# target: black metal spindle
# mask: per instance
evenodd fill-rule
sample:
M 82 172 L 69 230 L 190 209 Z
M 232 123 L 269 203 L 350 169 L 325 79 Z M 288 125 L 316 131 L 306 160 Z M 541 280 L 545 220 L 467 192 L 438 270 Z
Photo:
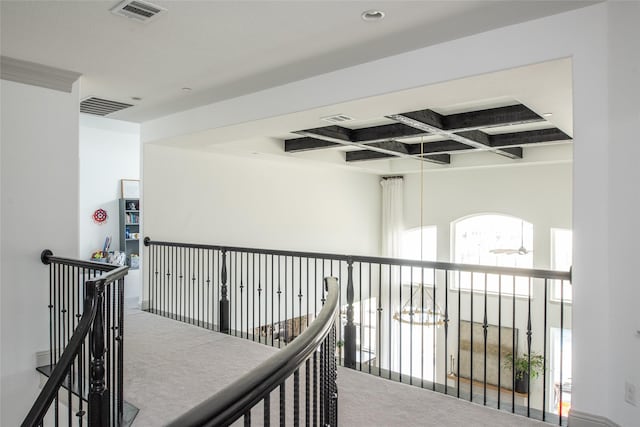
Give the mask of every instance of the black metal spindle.
M 280 426 L 283 427 L 286 425 L 286 401 L 285 384 L 284 382 L 280 385 L 279 390 L 279 408 Z
M 363 331 L 364 327 L 363 316 L 363 303 L 364 299 L 362 295 L 362 263 L 360 262 L 358 263 L 359 283 L 359 292 L 358 296 L 359 314 L 359 334 L 360 344 L 359 348 L 360 352 L 360 361 L 358 364 L 359 370 L 362 371 L 362 364 L 364 359 L 364 355 L 363 351 L 364 347 L 364 342 Z
M 391 379 L 392 378 L 393 364 L 392 350 L 393 346 L 392 331 L 392 313 L 394 312 L 394 308 L 392 302 L 392 267 L 390 263 L 388 266 L 388 305 L 389 309 L 388 324 L 388 378 Z
M 448 300 L 449 290 L 449 270 L 444 270 L 445 280 L 445 299 L 444 326 L 444 350 L 443 354 L 444 366 L 444 391 L 445 395 L 448 394 L 448 377 L 447 373 L 448 341 L 449 314 L 449 304 Z M 452 365 L 449 369 L 453 369 Z
M 89 426 L 106 426 L 110 425 L 109 412 L 109 394 L 105 384 L 105 361 L 104 357 L 105 351 L 104 308 L 104 281 L 100 281 L 88 282 L 90 296 L 95 298 L 97 307 L 94 321 L 91 332 L 91 343 L 90 350 L 91 354 L 90 385 L 88 400 Z
M 487 401 L 487 341 L 488 329 L 487 306 L 487 275 L 485 272 L 484 277 L 484 302 L 483 307 L 484 311 L 483 322 L 483 340 L 484 348 L 483 373 L 483 403 L 486 407 Z
M 251 410 L 248 410 L 244 415 L 244 427 L 250 427 L 251 425 Z
M 528 290 L 528 297 L 527 301 L 528 307 L 527 333 L 526 331 L 527 339 L 527 364 L 528 368 L 526 382 L 527 380 L 527 389 L 531 394 L 531 353 L 532 331 L 531 304 L 531 280 L 529 277 Z M 527 417 L 530 417 L 530 407 L 531 399 L 527 397 Z
M 294 392 L 293 390 L 294 398 L 294 425 L 295 427 L 299 426 L 299 420 L 300 416 L 299 409 L 300 402 L 299 393 L 300 392 L 299 387 L 299 369 L 294 370 Z
M 497 372 L 498 378 L 497 382 L 498 388 L 497 405 L 497 409 L 501 409 L 501 397 L 502 383 L 501 379 L 502 365 L 501 357 L 502 342 L 502 275 L 499 275 L 498 278 L 499 282 L 498 297 L 498 352 L 497 356 L 498 358 L 498 368 Z
M 310 397 L 311 387 L 310 380 L 311 374 L 310 376 L 310 371 L 311 365 L 309 357 L 305 362 L 305 426 L 309 426 L 311 418 L 310 409 Z
M 368 263 L 369 270 L 368 271 L 368 293 L 369 297 L 368 312 L 368 335 L 369 351 L 372 352 L 372 335 L 371 337 L 372 329 L 371 309 L 372 289 L 372 281 L 371 277 L 372 269 L 372 264 Z M 368 363 L 368 373 L 371 374 L 372 368 L 371 357 Z M 340 332 L 341 327 L 338 331 Z
M 376 352 L 377 354 L 377 360 L 381 357 L 383 351 L 381 347 L 382 339 L 381 333 L 382 325 L 382 313 L 383 309 L 382 300 L 382 265 L 380 262 L 378 265 L 378 296 L 377 319 L 377 328 L 378 332 Z M 382 362 L 378 361 L 378 376 L 381 376 Z
M 270 425 L 270 394 L 267 394 L 263 400 L 263 426 L 265 427 L 269 427 Z
M 349 259 L 347 262 L 348 266 L 347 269 L 348 273 L 347 282 L 347 322 L 344 328 L 344 363 L 347 368 L 356 368 L 356 328 L 354 322 L 354 310 L 353 306 L 354 300 L 353 269 L 353 261 Z
M 282 329 L 281 316 L 281 298 L 282 294 L 281 285 L 281 259 L 278 254 L 278 263 L 277 261 L 278 269 L 278 288 L 277 292 L 278 300 L 278 326 L 279 330 L 278 337 L 278 346 L 280 349 L 282 342 L 283 338 L 281 334 Z
M 314 351 L 313 356 L 313 400 L 312 398 L 313 404 L 313 425 L 316 426 L 318 421 L 318 397 L 319 387 L 318 380 L 317 351 Z
M 219 317 L 220 331 L 224 333 L 229 333 L 230 329 L 229 322 L 229 306 L 227 282 L 227 266 L 226 257 L 227 251 L 223 249 L 222 253 L 221 280 L 221 295 L 219 311 Z
M 402 324 L 401 320 L 402 312 L 402 267 L 399 267 L 399 280 L 398 284 L 399 294 L 398 325 L 399 337 L 398 350 L 399 382 L 402 382 L 402 350 L 403 346 L 402 341 Z
M 561 296 L 560 307 L 560 368 L 559 391 L 559 402 L 558 413 L 559 425 L 562 426 L 563 406 L 563 368 L 564 334 L 564 283 L 562 280 L 560 283 L 560 292 Z
M 546 406 L 547 368 L 547 311 L 548 293 L 547 295 L 549 280 L 545 278 L 544 281 L 544 298 L 543 302 L 544 306 L 543 323 L 543 367 L 542 371 L 543 379 L 543 386 L 542 409 L 542 420 L 546 422 Z
M 457 353 L 456 380 L 456 387 L 457 391 L 456 394 L 457 398 L 460 398 L 460 365 L 461 343 L 461 320 L 462 316 L 461 309 L 461 299 L 462 289 L 461 272 L 459 269 L 458 274 L 458 311 L 457 315 L 458 319 L 457 330 Z
M 512 356 L 512 391 L 511 395 L 512 405 L 512 413 L 515 413 L 515 382 L 516 374 L 515 363 L 517 355 L 516 352 L 516 319 L 516 289 L 515 276 L 512 276 L 512 349 L 513 349 Z

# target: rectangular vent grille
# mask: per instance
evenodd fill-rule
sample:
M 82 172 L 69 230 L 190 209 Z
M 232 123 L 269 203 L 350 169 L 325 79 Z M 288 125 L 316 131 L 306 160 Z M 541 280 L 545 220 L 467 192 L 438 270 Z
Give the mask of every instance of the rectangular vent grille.
M 94 115 L 105 116 L 112 113 L 125 109 L 132 106 L 132 104 L 130 104 L 103 99 L 95 97 L 91 97 L 81 101 L 80 106 L 80 112 Z
M 341 123 L 354 120 L 355 119 L 351 117 L 343 114 L 337 114 L 339 115 L 335 115 L 326 117 L 322 117 L 321 119 L 330 123 Z
M 117 15 L 137 20 L 137 21 L 146 23 L 156 18 L 160 14 L 166 11 L 164 8 L 150 3 L 138 0 L 126 0 L 112 8 L 111 12 Z

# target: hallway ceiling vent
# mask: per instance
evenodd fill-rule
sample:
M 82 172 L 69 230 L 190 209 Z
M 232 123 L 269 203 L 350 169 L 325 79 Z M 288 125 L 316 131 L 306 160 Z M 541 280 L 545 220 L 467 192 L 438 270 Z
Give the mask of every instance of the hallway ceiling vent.
M 130 104 L 94 97 L 90 97 L 81 101 L 80 106 L 80 112 L 90 114 L 101 116 L 105 116 L 112 113 L 128 108 L 132 106 L 132 104 Z
M 110 10 L 113 14 L 136 20 L 137 21 L 143 23 L 147 23 L 157 18 L 162 13 L 166 12 L 166 9 L 148 2 L 137 0 L 125 0 Z
M 341 123 L 354 120 L 355 119 L 351 117 L 343 114 L 338 114 L 332 116 L 322 117 L 321 120 L 331 123 Z

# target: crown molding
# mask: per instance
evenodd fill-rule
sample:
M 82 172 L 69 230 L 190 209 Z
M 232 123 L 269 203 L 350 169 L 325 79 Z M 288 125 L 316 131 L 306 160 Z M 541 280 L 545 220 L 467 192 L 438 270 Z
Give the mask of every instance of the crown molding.
M 0 56 L 0 78 L 6 80 L 31 85 L 37 86 L 70 93 L 75 82 L 82 74 L 57 68 L 4 56 Z

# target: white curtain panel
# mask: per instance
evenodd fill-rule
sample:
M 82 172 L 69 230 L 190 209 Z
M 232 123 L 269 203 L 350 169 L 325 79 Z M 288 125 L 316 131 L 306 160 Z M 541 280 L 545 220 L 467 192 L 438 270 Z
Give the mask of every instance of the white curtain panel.
M 382 257 L 400 257 L 402 248 L 402 235 L 404 230 L 403 221 L 403 177 L 383 179 L 381 182 L 382 190 Z

